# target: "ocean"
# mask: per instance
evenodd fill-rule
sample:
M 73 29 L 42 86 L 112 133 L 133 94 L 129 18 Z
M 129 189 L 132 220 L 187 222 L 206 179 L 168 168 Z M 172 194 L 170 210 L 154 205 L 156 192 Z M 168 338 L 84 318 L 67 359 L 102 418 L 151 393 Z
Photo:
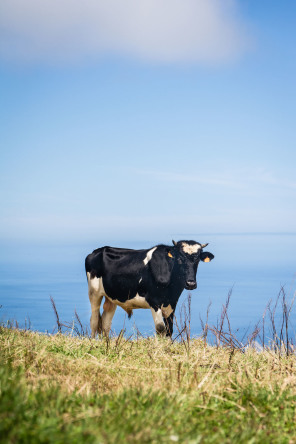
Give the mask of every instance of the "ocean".
M 203 243 L 210 242 L 206 250 L 215 254 L 215 259 L 210 263 L 200 263 L 197 274 L 197 289 L 191 292 L 191 333 L 198 336 L 201 332 L 201 320 L 206 321 L 207 306 L 211 303 L 209 315 L 209 324 L 216 325 L 223 305 L 229 292 L 232 291 L 228 314 L 232 329 L 240 336 L 251 330 L 261 318 L 270 299 L 274 304 L 282 286 L 289 302 L 296 292 L 296 234 L 210 234 L 205 235 L 179 236 L 176 240 L 184 238 L 196 240 Z M 0 259 L 0 321 L 4 324 L 16 321 L 21 327 L 29 326 L 33 330 L 52 333 L 57 331 L 55 315 L 49 297 L 54 299 L 61 322 L 72 323 L 75 319 L 75 309 L 83 325 L 89 328 L 90 308 L 87 291 L 87 283 L 84 268 L 84 257 L 94 249 L 104 245 L 104 243 L 78 244 L 74 242 L 70 244 L 14 245 L 7 243 L 2 245 Z M 124 327 L 127 336 L 138 331 L 145 336 L 154 334 L 154 324 L 150 310 L 135 310 L 130 321 L 122 309 L 118 307 L 112 323 L 112 331 L 117 334 Z M 148 248 L 162 241 L 154 242 L 115 242 L 111 245 L 132 248 Z M 176 314 L 178 319 L 180 309 L 188 296 L 188 291 L 184 290 L 177 307 Z M 290 325 L 291 331 L 296 325 L 296 305 L 291 310 Z M 276 320 L 280 323 L 280 308 Z

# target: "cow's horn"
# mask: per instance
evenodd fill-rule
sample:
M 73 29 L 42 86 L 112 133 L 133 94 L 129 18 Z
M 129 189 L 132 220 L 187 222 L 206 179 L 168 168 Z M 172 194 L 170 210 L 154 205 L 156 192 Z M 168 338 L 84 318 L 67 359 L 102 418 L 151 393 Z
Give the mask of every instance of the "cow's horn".
M 204 244 L 203 245 L 202 243 L 201 248 L 206 248 L 204 247 L 208 246 L 208 243 Z
M 177 246 L 177 244 L 173 239 L 172 241 L 173 245 L 176 246 Z

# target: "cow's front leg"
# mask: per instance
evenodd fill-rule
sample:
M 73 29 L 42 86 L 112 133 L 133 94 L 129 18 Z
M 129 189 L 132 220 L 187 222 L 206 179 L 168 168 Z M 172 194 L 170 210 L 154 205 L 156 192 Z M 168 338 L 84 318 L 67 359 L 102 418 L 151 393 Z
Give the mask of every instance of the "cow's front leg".
M 164 320 L 166 328 L 166 336 L 168 337 L 172 337 L 173 331 L 173 326 L 174 312 L 173 312 L 166 318 L 164 318 Z
M 107 335 L 108 337 L 111 327 L 111 323 L 117 307 L 118 306 L 109 300 L 110 299 L 105 298 L 105 301 L 103 306 L 102 323 L 102 330 L 106 337 Z
M 158 334 L 163 335 L 166 333 L 166 329 L 165 324 L 164 322 L 161 308 L 159 308 L 155 310 L 152 307 L 151 309 L 152 315 L 154 320 L 156 332 Z

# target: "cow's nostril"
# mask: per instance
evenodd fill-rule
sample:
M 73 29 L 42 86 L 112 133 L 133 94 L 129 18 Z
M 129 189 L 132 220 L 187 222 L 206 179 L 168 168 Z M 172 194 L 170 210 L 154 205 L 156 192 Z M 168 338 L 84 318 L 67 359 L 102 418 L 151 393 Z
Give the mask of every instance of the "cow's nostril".
M 189 289 L 195 289 L 197 286 L 196 281 L 188 280 L 186 283 L 186 288 Z

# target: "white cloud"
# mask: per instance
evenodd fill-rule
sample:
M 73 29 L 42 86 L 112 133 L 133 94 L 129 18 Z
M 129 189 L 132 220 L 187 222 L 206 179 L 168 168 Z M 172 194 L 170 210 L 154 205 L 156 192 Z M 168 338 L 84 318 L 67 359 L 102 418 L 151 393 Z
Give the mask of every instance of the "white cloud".
M 140 175 L 145 175 L 153 177 L 154 180 L 179 183 L 194 183 L 203 185 L 212 186 L 232 188 L 233 190 L 244 189 L 250 190 L 250 186 L 262 186 L 282 188 L 285 189 L 296 190 L 296 181 L 288 176 L 284 177 L 276 175 L 273 171 L 268 170 L 264 168 L 250 168 L 240 169 L 234 168 L 227 170 L 206 172 L 198 171 L 194 174 L 189 171 L 188 173 L 171 171 L 147 170 L 138 169 L 138 170 L 133 171 Z
M 193 62 L 210 63 L 231 60 L 242 54 L 248 45 L 246 28 L 237 11 L 237 0 L 65 0 L 2 0 L 0 8 L 0 57 L 6 60 L 32 62 L 40 61 L 53 62 L 77 61 L 89 57 L 94 58 L 107 54 L 123 55 L 154 62 Z

